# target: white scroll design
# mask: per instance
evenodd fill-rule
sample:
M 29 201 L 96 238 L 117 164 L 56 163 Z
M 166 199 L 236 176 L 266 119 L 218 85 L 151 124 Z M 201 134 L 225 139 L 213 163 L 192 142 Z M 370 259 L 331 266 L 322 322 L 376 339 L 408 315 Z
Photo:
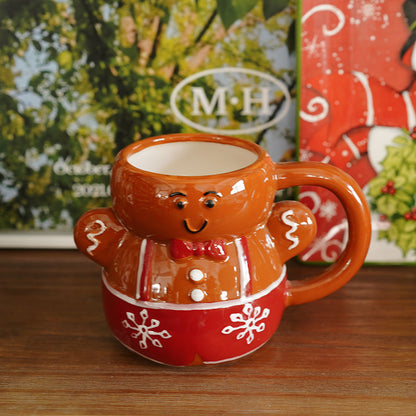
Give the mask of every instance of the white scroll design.
M 302 24 L 314 14 L 320 12 L 331 12 L 335 14 L 338 19 L 338 23 L 334 28 L 330 29 L 324 24 L 322 27 L 322 32 L 324 36 L 333 36 L 341 31 L 345 24 L 345 17 L 342 11 L 336 7 L 332 5 L 328 4 L 322 4 L 317 6 L 316 6 L 311 9 L 307 12 L 306 12 L 302 18 Z
M 323 236 L 315 240 L 309 250 L 303 253 L 301 257 L 302 261 L 306 261 L 313 255 L 318 252 L 324 262 L 332 262 L 336 260 L 338 255 L 346 246 L 348 235 L 347 231 L 348 229 L 348 222 L 345 218 L 341 223 L 334 226 Z M 306 198 L 310 198 L 314 205 L 310 208 L 313 214 L 317 214 L 322 206 L 322 201 L 320 197 L 316 192 L 310 191 L 306 191 L 299 194 L 299 198 L 301 201 Z M 343 240 L 341 241 L 334 238 L 340 231 L 344 231 Z M 331 247 L 338 249 L 330 251 Z
M 302 200 L 306 198 L 310 198 L 311 199 L 313 203 L 313 207 L 310 207 L 312 213 L 315 214 L 317 213 L 320 207 L 321 203 L 321 199 L 317 193 L 312 191 L 304 191 L 299 194 L 299 199 Z
M 322 260 L 326 262 L 332 262 L 336 260 L 339 253 L 345 248 L 347 240 L 348 221 L 345 218 L 341 223 L 331 228 L 323 237 L 317 238 L 313 245 L 307 252 L 302 255 L 302 261 L 306 261 L 314 254 L 318 252 L 321 256 Z M 341 231 L 344 231 L 343 241 L 339 241 L 333 238 Z M 338 250 L 328 251 L 332 247 L 338 248 Z
M 300 113 L 300 117 L 304 120 L 311 123 L 317 122 L 322 120 L 326 118 L 329 112 L 329 105 L 327 101 L 322 97 L 313 97 L 308 103 L 306 107 L 308 112 L 301 110 Z

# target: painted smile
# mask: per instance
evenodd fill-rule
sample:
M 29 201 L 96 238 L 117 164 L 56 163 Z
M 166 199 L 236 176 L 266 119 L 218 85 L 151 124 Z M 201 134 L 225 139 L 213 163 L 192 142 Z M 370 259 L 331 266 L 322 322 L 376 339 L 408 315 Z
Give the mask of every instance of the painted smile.
M 199 229 L 194 229 L 190 227 L 189 226 L 186 219 L 183 222 L 185 229 L 189 232 L 194 234 L 198 233 L 203 230 L 206 226 L 208 222 L 209 221 L 205 220 L 204 221 L 202 225 Z

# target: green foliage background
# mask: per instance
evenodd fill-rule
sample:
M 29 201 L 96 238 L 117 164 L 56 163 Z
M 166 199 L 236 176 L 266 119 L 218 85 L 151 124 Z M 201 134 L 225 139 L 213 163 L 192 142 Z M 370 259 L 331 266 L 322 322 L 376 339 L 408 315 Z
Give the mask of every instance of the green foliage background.
M 291 93 L 295 92 L 294 69 L 277 68 L 270 57 L 277 44 L 286 44 L 293 53 L 295 0 L 180 0 L 147 1 L 129 0 L 108 1 L 98 0 L 0 0 L 0 229 L 47 229 L 70 230 L 78 216 L 90 208 L 108 205 L 108 171 L 118 150 L 132 142 L 150 136 L 190 130 L 175 120 L 169 107 L 171 88 L 186 77 L 198 71 L 223 65 L 260 69 L 286 82 Z M 275 40 L 262 41 L 258 35 L 260 27 L 275 34 Z M 86 196 L 74 197 L 74 187 L 78 184 L 88 191 Z M 264 132 L 250 139 L 260 143 L 264 136 Z M 282 104 L 276 99 L 276 109 Z
M 373 179 L 369 183 L 369 192 L 371 207 L 373 211 L 380 213 L 389 224 L 388 228 L 378 232 L 378 237 L 394 243 L 402 250 L 404 256 L 409 252 L 416 253 L 416 141 L 409 132 L 403 130 L 403 134 L 397 137 L 393 141 L 394 145 L 387 147 L 387 155 L 382 163 L 383 170 Z M 385 189 L 387 183 L 392 183 L 394 191 L 390 193 Z

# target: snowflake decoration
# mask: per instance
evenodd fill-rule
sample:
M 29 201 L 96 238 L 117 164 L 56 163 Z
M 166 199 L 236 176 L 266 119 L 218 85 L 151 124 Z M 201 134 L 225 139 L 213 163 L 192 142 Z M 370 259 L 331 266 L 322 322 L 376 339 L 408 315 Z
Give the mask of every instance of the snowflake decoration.
M 318 58 L 322 56 L 325 50 L 326 45 L 324 40 L 318 41 L 316 34 L 311 40 L 305 37 L 304 39 L 304 43 L 303 50 L 308 53 L 308 57 Z
M 386 19 L 387 15 L 383 14 L 382 11 L 384 0 L 351 0 L 348 5 L 348 9 L 355 12 L 356 18 L 352 18 L 351 23 L 356 24 L 370 20 L 377 22 L 382 22 L 386 23 Z
M 323 218 L 329 221 L 334 217 L 337 215 L 337 204 L 332 201 L 328 200 L 321 204 L 321 205 L 319 209 L 319 214 L 318 214 L 320 218 Z
M 260 321 L 268 317 L 271 311 L 267 308 L 264 308 L 262 314 L 260 306 L 254 308 L 252 304 L 246 304 L 243 309 L 243 314 L 239 313 L 235 313 L 230 315 L 230 321 L 237 323 L 242 323 L 238 326 L 227 326 L 223 328 L 222 333 L 227 335 L 232 333 L 236 331 L 240 331 L 236 337 L 237 340 L 241 340 L 247 336 L 246 340 L 247 344 L 251 344 L 254 339 L 254 332 L 261 333 L 265 328 L 265 323 L 263 322 L 259 324 Z
M 141 349 L 147 349 L 147 342 L 150 341 L 152 345 L 161 348 L 162 346 L 160 340 L 153 338 L 158 336 L 165 339 L 171 338 L 171 336 L 167 330 L 163 330 L 159 332 L 155 331 L 154 329 L 159 327 L 161 321 L 154 319 L 150 319 L 150 325 L 146 325 L 146 322 L 149 316 L 147 311 L 148 310 L 144 309 L 140 312 L 140 316 L 142 320 L 141 324 L 137 324 L 135 315 L 131 312 L 127 312 L 126 315 L 128 319 L 122 321 L 122 325 L 126 328 L 134 330 L 135 332 L 131 334 L 131 337 L 135 339 L 141 338 L 139 341 L 139 345 Z
M 300 149 L 299 159 L 302 161 L 307 161 L 311 160 L 311 159 L 314 154 L 306 149 L 302 148 L 303 149 Z

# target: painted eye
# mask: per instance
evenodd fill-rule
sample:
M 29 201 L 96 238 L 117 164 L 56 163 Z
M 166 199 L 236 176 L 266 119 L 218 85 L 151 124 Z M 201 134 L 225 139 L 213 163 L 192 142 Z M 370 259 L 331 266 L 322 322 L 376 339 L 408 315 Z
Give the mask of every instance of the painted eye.
M 220 197 L 221 199 L 222 195 L 222 194 L 218 192 L 211 190 L 206 192 L 203 195 L 203 200 L 202 198 L 203 203 L 207 208 L 211 208 L 215 207 Z
M 173 192 L 168 196 L 174 198 L 173 201 L 177 208 L 180 209 L 184 209 L 187 204 L 186 194 L 185 194 L 182 192 Z
M 177 204 L 176 205 L 178 209 L 182 209 L 185 208 L 186 204 L 186 202 L 184 201 L 179 201 L 175 203 Z

